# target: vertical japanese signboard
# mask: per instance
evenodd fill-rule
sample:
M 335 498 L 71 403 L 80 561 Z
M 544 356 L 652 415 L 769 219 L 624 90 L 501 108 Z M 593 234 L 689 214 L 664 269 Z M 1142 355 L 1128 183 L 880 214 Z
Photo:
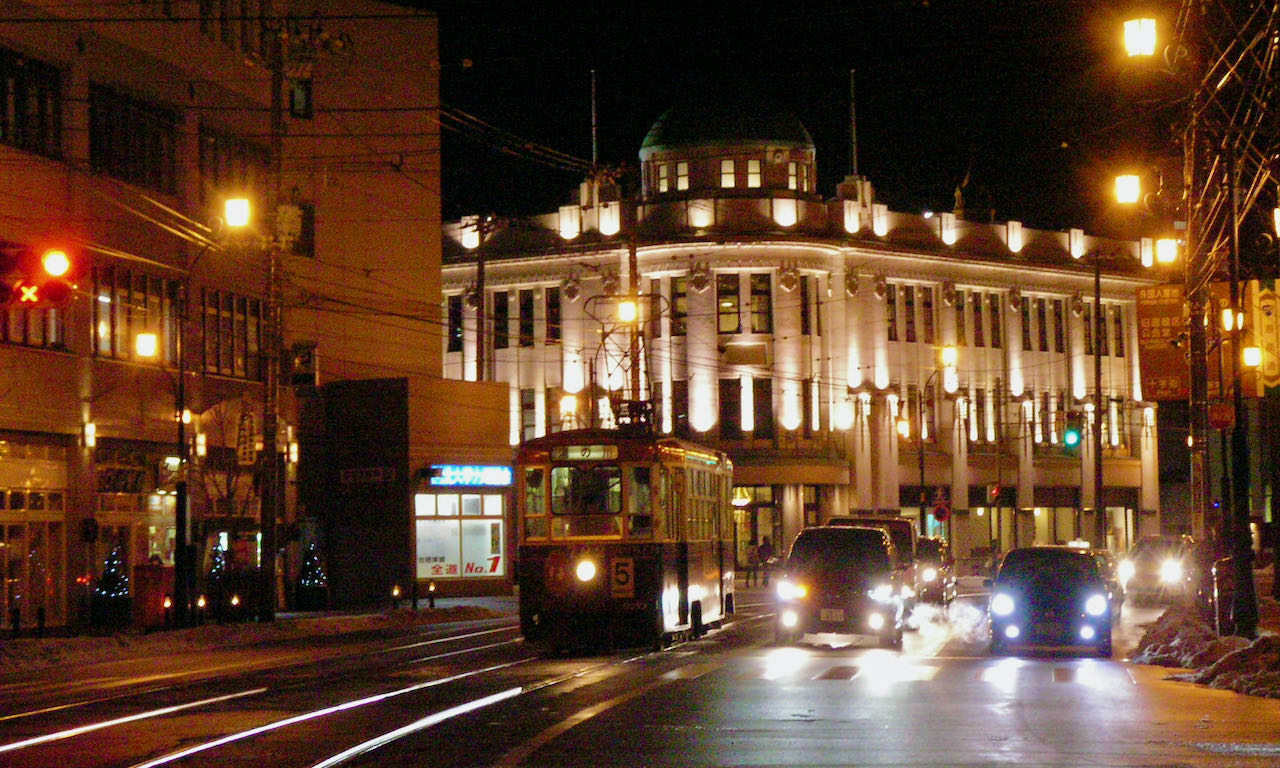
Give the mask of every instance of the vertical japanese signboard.
M 1143 399 L 1154 401 L 1186 400 L 1189 395 L 1189 370 L 1186 357 L 1186 344 L 1179 341 L 1186 326 L 1186 305 L 1184 287 L 1178 283 L 1138 288 L 1137 296 L 1138 345 Z

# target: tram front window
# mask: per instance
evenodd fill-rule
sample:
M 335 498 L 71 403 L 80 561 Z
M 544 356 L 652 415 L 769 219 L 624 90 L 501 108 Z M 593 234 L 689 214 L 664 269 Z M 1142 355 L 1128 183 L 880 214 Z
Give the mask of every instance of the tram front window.
M 621 471 L 617 465 L 599 465 L 590 467 L 572 466 L 554 466 L 551 472 L 553 525 L 554 535 L 562 537 L 611 536 L 621 535 L 620 514 L 622 510 Z

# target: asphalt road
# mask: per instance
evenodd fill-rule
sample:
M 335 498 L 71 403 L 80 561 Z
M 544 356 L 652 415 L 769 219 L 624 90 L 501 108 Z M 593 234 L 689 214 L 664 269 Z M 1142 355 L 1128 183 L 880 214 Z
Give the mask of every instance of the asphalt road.
M 791 647 L 773 643 L 770 602 L 761 590 L 740 594 L 740 612 L 730 624 L 698 640 L 653 653 L 640 650 L 549 658 L 524 644 L 509 618 L 291 648 L 250 649 L 171 658 L 118 663 L 60 672 L 26 682 L 10 679 L 0 690 L 0 765 L 37 768 L 200 766 L 593 766 L 1237 766 L 1280 766 L 1280 700 L 1256 698 L 1163 680 L 1164 669 L 1131 665 L 1122 659 L 1159 608 L 1129 608 L 1116 641 L 1117 658 L 1104 660 L 1082 656 L 989 657 L 981 597 L 956 601 L 948 612 L 928 612 L 899 652 L 859 646 Z

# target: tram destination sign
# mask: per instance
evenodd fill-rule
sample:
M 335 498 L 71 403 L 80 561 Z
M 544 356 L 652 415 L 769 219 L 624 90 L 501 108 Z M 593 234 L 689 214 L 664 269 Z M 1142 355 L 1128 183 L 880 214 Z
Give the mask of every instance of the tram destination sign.
M 616 459 L 618 455 L 618 447 L 614 445 L 574 445 L 570 446 L 559 446 L 551 448 L 551 459 L 558 461 L 587 461 Z

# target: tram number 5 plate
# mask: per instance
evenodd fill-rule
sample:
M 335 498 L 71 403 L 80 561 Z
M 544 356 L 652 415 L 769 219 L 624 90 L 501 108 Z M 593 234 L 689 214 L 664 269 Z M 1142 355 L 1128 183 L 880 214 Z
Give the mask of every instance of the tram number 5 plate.
M 635 594 L 634 573 L 634 558 L 625 557 L 623 558 L 615 558 L 610 560 L 610 593 L 612 598 L 633 598 Z

